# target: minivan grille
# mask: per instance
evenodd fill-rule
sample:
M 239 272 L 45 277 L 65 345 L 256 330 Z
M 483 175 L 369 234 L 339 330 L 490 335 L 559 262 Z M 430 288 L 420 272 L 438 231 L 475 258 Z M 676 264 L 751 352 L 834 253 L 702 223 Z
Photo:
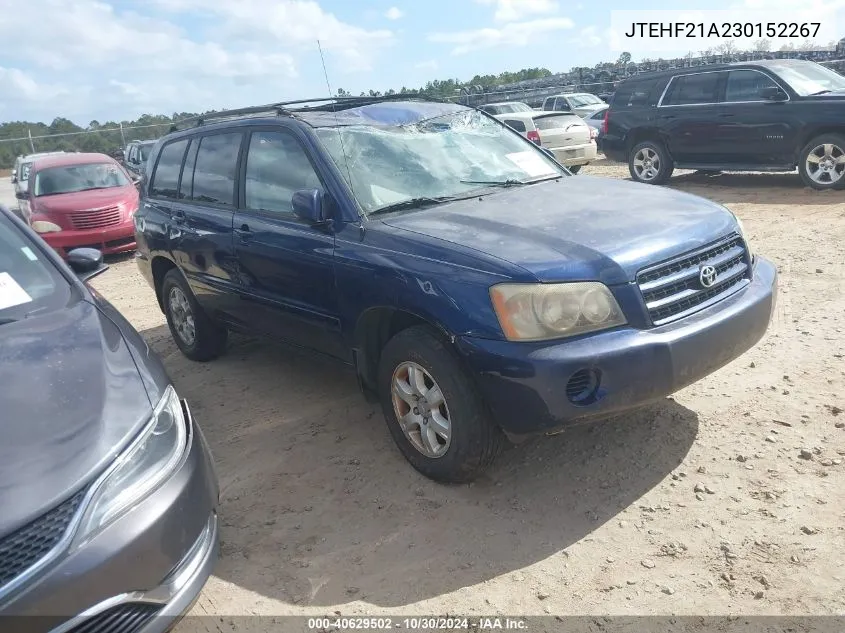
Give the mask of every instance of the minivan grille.
M 41 559 L 62 539 L 85 494 L 84 489 L 27 525 L 0 539 L 0 589 Z
M 741 237 L 733 235 L 727 239 L 642 271 L 637 276 L 637 281 L 653 325 L 660 325 L 681 318 L 715 303 L 744 287 L 750 280 L 750 264 L 746 247 Z M 702 270 L 706 265 L 715 268 L 715 281 L 707 287 L 701 277 Z
M 70 214 L 71 221 L 75 230 L 83 230 L 103 228 L 120 224 L 121 218 L 121 212 L 120 207 L 111 207 L 80 212 Z

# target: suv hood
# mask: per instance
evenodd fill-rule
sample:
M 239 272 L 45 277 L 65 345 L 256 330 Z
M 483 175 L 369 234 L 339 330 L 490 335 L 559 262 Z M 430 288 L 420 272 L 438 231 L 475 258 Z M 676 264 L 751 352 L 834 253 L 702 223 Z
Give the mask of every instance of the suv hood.
M 92 304 L 80 299 L 63 310 L 0 326 L 0 410 L 2 414 L 0 439 L 0 537 L 12 532 L 62 502 L 106 468 L 150 418 L 152 406 L 128 346 L 118 327 Z
M 702 198 L 662 187 L 588 176 L 574 176 L 552 181 L 497 191 L 491 194 L 386 218 L 384 224 L 480 251 L 524 268 L 540 281 L 580 280 L 599 280 L 607 284 L 620 284 L 633 281 L 637 272 L 646 266 L 710 243 L 739 229 L 735 218 L 727 209 Z

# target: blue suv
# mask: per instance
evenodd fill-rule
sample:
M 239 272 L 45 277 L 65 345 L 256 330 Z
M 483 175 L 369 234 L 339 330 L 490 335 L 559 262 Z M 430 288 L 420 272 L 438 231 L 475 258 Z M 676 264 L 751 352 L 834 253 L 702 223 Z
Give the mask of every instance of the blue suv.
M 491 463 L 507 439 L 549 432 L 658 400 L 716 370 L 754 345 L 767 329 L 775 302 L 776 270 L 768 260 L 751 253 L 739 220 L 724 207 L 691 195 L 635 183 L 573 175 L 540 148 L 480 110 L 420 100 L 370 100 L 351 98 L 260 107 L 219 113 L 161 139 L 152 152 L 136 223 L 139 267 L 154 290 L 177 345 L 188 358 L 205 362 L 223 353 L 229 330 L 257 333 L 330 355 L 354 367 L 364 394 L 381 403 L 390 432 L 407 460 L 424 475 L 444 483 L 470 481 Z

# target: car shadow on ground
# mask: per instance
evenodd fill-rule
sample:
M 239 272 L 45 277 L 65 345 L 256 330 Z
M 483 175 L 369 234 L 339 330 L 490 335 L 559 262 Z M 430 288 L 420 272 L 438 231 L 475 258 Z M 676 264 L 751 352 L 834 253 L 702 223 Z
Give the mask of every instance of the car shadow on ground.
M 842 191 L 817 191 L 806 187 L 797 173 L 731 173 L 709 174 L 694 172 L 675 176 L 668 181 L 668 186 L 706 197 L 720 203 L 786 204 L 793 202 L 797 205 L 832 205 L 841 204 L 844 195 Z
M 443 486 L 423 478 L 404 461 L 390 438 L 379 409 L 363 402 L 352 371 L 333 361 L 260 341 L 233 339 L 225 356 L 211 363 L 191 363 L 178 352 L 163 325 L 143 332 L 149 344 L 161 354 L 180 394 L 187 399 L 212 448 L 221 486 L 222 555 L 215 571 L 216 577 L 267 597 L 299 605 L 333 605 L 360 600 L 387 607 L 405 605 L 474 585 L 558 555 L 638 500 L 680 464 L 697 435 L 697 415 L 671 399 L 621 418 L 530 441 L 506 451 L 489 472 L 472 485 Z

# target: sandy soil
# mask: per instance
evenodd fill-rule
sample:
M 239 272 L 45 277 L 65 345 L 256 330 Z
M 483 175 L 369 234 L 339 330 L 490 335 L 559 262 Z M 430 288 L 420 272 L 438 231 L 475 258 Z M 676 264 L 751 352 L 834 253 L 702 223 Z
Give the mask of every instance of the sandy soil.
M 327 361 L 259 341 L 236 339 L 224 357 L 208 365 L 189 362 L 177 351 L 150 290 L 129 258 L 118 261 L 93 284 L 128 317 L 163 358 L 180 393 L 188 399 L 214 450 L 221 483 L 222 557 L 193 613 L 227 616 L 242 614 L 721 614 L 845 614 L 845 399 L 845 193 L 816 193 L 802 187 L 798 175 L 725 175 L 713 177 L 682 173 L 670 185 L 723 203 L 743 218 L 753 249 L 777 262 L 781 273 L 779 310 L 766 338 L 753 350 L 722 370 L 651 409 L 507 450 L 487 476 L 470 486 L 444 487 L 425 480 L 404 461 L 388 435 L 380 411 L 362 401 L 352 373 Z M 601 162 L 582 173 L 627 178 L 625 167 Z M 213 629 L 208 620 L 187 620 L 178 631 Z

